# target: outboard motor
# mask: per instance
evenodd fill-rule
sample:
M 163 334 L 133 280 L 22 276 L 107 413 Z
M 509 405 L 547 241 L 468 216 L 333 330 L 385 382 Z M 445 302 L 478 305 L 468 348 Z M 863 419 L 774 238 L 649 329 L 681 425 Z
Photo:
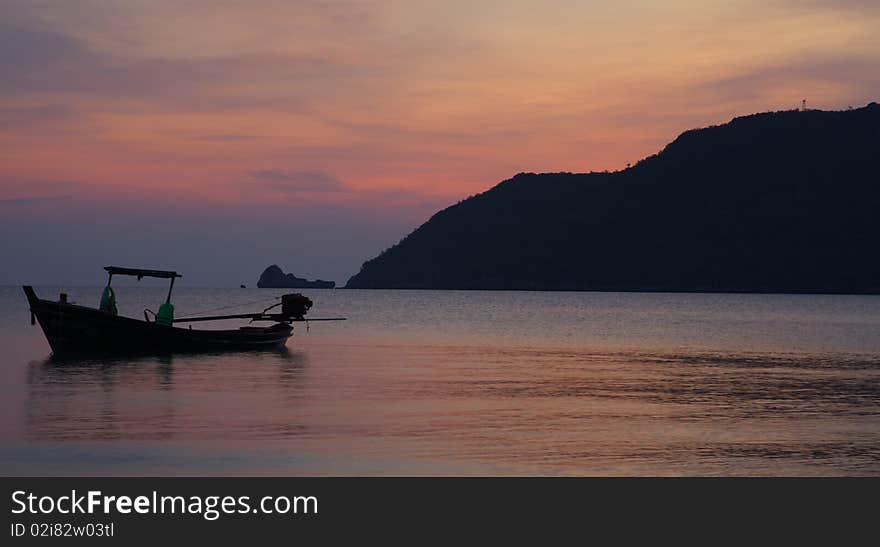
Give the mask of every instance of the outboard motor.
M 305 315 L 314 303 L 307 297 L 299 293 L 291 293 L 282 296 L 282 314 L 286 316 L 298 319 L 303 319 Z

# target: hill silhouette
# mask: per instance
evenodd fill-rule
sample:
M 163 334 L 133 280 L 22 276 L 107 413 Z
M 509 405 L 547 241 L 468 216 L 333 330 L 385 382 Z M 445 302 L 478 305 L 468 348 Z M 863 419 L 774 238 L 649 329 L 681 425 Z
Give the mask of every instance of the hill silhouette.
M 722 125 L 686 131 L 659 152 L 622 171 L 604 173 L 522 173 L 438 213 L 396 245 L 366 263 L 347 283 L 347 288 L 528 289 L 539 290 L 616 290 L 880 293 L 880 105 L 874 104 L 846 111 L 783 111 L 738 117 Z
M 261 275 L 257 283 L 257 288 L 334 288 L 336 283 L 332 281 L 316 280 L 312 281 L 298 277 L 291 273 L 285 274 L 279 266 L 273 264 L 266 268 Z

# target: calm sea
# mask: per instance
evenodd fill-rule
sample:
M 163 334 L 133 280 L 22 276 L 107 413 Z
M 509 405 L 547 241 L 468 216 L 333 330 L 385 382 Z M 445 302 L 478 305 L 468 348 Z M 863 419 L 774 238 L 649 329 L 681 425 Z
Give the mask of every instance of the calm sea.
M 347 322 L 300 325 L 284 350 L 254 353 L 54 362 L 40 328 L 31 325 L 22 289 L 0 286 L 0 473 L 19 475 L 880 475 L 880 297 L 854 296 L 323 290 L 303 291 L 315 301 L 311 316 L 347 316 Z M 249 289 L 181 289 L 175 291 L 176 315 L 260 310 L 284 291 Z M 119 287 L 120 313 L 136 317 L 164 300 L 164 287 Z M 96 305 L 100 288 L 65 288 L 74 302 Z M 57 298 L 59 287 L 36 287 L 41 296 Z

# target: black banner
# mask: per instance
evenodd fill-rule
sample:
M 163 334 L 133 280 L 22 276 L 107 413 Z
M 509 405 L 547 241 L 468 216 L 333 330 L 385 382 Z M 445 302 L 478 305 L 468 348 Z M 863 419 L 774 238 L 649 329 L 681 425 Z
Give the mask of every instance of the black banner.
M 624 542 L 691 539 L 711 541 L 734 538 L 746 541 L 776 539 L 788 543 L 795 537 L 824 538 L 835 543 L 863 538 L 862 533 L 875 533 L 877 479 L 613 479 L 575 478 L 9 478 L 3 480 L 6 546 L 53 539 L 67 545 L 71 541 L 118 543 L 136 541 L 280 541 L 363 542 L 390 541 L 420 543 L 443 540 L 469 544 L 479 538 L 495 541 L 530 539 L 547 543 L 587 543 L 609 538 Z

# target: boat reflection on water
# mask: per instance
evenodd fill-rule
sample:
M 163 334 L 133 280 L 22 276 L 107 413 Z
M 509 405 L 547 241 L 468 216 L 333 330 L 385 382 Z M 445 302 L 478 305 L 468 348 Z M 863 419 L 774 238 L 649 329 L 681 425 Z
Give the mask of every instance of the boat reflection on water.
M 353 320 L 301 334 L 280 350 L 33 361 L 49 352 L 41 332 L 22 322 L 28 310 L 18 288 L 6 292 L 6 331 L 0 329 L 0 346 L 6 350 L 6 437 L 0 439 L 0 467 L 9 472 L 34 475 L 359 475 L 880 475 L 880 297 L 386 291 L 326 291 L 315 296 L 329 315 L 348 313 Z M 186 289 L 176 296 L 181 310 L 199 310 L 221 301 L 245 308 L 254 298 L 280 296 L 272 292 L 253 295 L 222 289 Z M 120 311 L 129 315 L 165 297 L 164 289 L 132 288 Z M 70 289 L 71 301 L 94 301 L 95 289 Z
M 27 392 L 24 421 L 24 436 L 30 440 L 75 441 L 116 440 L 166 440 L 223 437 L 224 432 L 239 436 L 250 428 L 247 423 L 240 423 L 236 431 L 226 430 L 261 407 L 260 402 L 280 397 L 295 402 L 298 387 L 308 363 L 307 355 L 282 347 L 270 350 L 149 356 L 139 355 L 75 359 L 51 357 L 30 363 L 27 369 Z M 228 367 L 251 367 L 251 373 L 223 374 Z M 259 420 L 254 420 L 250 429 L 255 433 L 260 431 Z

